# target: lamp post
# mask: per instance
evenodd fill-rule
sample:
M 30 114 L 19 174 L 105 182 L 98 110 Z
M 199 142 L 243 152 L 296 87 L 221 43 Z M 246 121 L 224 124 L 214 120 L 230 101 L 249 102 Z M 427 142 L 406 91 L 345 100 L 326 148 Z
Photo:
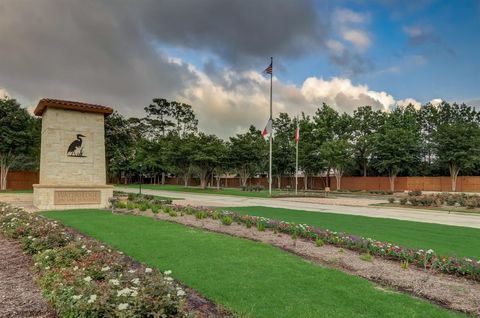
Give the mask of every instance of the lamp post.
M 142 164 L 139 164 L 139 170 L 140 174 L 139 179 L 139 193 L 141 196 L 142 192 Z

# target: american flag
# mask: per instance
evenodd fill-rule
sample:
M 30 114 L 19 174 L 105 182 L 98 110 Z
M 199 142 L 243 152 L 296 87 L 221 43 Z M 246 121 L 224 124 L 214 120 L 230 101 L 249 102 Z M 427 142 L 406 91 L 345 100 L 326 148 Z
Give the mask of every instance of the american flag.
M 272 64 L 271 62 L 270 65 L 262 72 L 265 74 L 272 74 L 273 69 Z

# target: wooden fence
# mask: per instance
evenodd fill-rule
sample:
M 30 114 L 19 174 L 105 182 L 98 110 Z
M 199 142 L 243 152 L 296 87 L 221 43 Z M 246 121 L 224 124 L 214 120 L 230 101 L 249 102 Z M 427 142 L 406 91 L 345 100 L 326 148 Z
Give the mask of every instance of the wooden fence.
M 451 180 L 449 176 L 443 176 L 441 177 L 397 177 L 395 183 L 395 191 L 415 190 L 430 191 L 451 191 Z M 363 190 L 386 191 L 390 191 L 390 186 L 388 177 L 343 177 L 341 181 L 341 188 L 345 190 Z M 12 171 L 8 173 L 7 182 L 7 189 L 12 190 L 25 190 L 32 189 L 32 185 L 39 182 L 39 176 L 38 172 Z M 460 176 L 457 180 L 457 192 L 480 192 L 480 176 Z M 324 189 L 326 178 L 322 177 L 309 177 L 307 181 L 308 189 L 317 190 Z M 221 187 L 240 187 L 241 183 L 240 178 L 221 178 Z M 280 187 L 284 189 L 288 188 L 295 189 L 295 177 L 281 177 Z M 268 188 L 268 179 L 265 177 L 258 178 L 249 178 L 247 184 L 252 185 L 261 185 Z M 183 178 L 166 178 L 166 184 L 172 184 L 184 185 Z M 298 189 L 304 190 L 304 181 L 303 177 L 298 177 Z M 193 178 L 187 183 L 191 186 L 199 186 L 199 179 Z M 330 186 L 332 190 L 336 189 L 336 178 L 330 177 Z M 279 188 L 278 178 L 273 178 L 273 188 Z M 211 186 L 216 186 L 216 180 L 213 180 L 213 184 L 210 180 Z M 144 178 L 144 183 L 149 183 L 149 178 Z
M 33 189 L 33 184 L 39 184 L 39 172 L 21 171 L 10 171 L 7 176 L 7 190 L 29 190 Z
M 409 191 L 413 190 L 446 192 L 451 191 L 451 178 L 447 176 L 439 177 L 397 177 L 395 181 L 395 191 Z M 390 191 L 389 177 L 347 177 L 341 178 L 341 189 L 348 190 Z M 457 180 L 457 186 L 456 188 L 458 192 L 480 192 L 480 176 L 459 176 Z M 307 188 L 310 190 L 319 190 L 324 189 L 326 182 L 325 177 L 309 177 L 307 181 Z M 295 189 L 295 177 L 282 177 L 279 187 L 278 177 L 273 179 L 273 188 L 285 188 Z M 241 183 L 240 178 L 222 178 L 220 183 L 222 187 L 240 187 Z M 247 184 L 250 185 L 261 185 L 268 188 L 268 179 L 265 177 L 249 178 Z M 184 185 L 183 179 L 177 178 L 166 178 L 166 184 L 172 184 Z M 304 190 L 304 177 L 298 177 L 298 189 Z M 330 186 L 332 190 L 336 190 L 336 177 L 330 177 Z M 195 186 L 199 185 L 199 179 L 193 178 L 187 183 L 191 186 Z M 216 180 L 214 180 L 211 186 L 216 186 Z

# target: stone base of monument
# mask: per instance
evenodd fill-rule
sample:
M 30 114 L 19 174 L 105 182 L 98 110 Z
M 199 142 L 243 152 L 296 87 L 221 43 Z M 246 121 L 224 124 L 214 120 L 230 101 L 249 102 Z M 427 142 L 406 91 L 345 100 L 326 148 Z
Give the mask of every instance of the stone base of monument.
M 37 184 L 33 185 L 34 191 L 34 206 L 40 210 L 64 210 L 69 209 L 108 208 L 109 204 L 109 200 L 113 195 L 113 186 L 109 185 L 97 186 L 65 186 Z

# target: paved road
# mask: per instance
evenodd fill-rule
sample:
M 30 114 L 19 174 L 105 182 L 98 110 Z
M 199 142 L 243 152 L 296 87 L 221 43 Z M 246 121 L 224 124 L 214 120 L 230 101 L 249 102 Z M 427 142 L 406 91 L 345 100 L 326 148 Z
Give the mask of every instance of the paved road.
M 358 215 L 372 217 L 398 219 L 429 223 L 434 223 L 469 227 L 476 228 L 480 228 L 480 215 L 460 213 L 451 213 L 440 211 L 436 211 L 402 208 L 372 207 L 336 205 L 296 201 L 295 198 L 255 198 L 225 195 L 203 194 L 172 191 L 143 189 L 142 193 L 170 197 L 184 198 L 183 203 L 195 205 L 218 206 L 261 206 L 313 211 L 320 212 L 328 212 L 342 214 Z M 116 190 L 135 193 L 138 192 L 138 189 L 122 188 L 118 187 Z

